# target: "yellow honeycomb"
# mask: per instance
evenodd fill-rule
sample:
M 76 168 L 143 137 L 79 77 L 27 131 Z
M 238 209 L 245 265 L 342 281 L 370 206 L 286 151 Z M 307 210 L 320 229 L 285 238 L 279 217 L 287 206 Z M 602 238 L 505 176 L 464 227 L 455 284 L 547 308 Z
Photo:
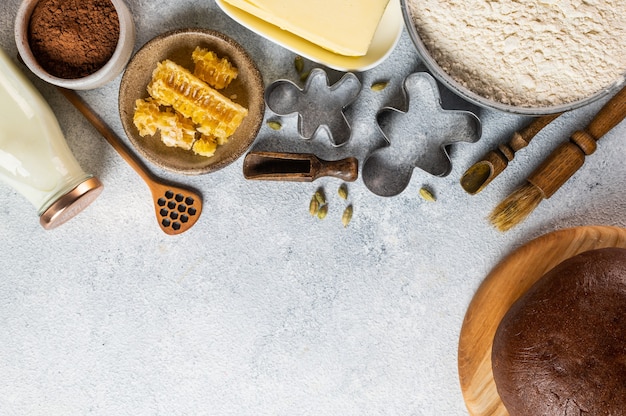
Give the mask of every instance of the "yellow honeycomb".
M 180 147 L 186 150 L 190 150 L 196 138 L 196 130 L 193 122 L 170 108 L 161 109 L 158 102 L 151 98 L 146 99 L 138 99 L 135 103 L 135 110 L 133 118 L 134 123 L 142 137 L 156 134 L 157 130 L 160 132 L 162 142 L 167 146 L 172 147 Z
M 192 59 L 194 62 L 194 74 L 214 88 L 219 90 L 228 87 L 232 80 L 236 79 L 238 72 L 237 68 L 232 65 L 228 59 L 224 58 L 219 58 L 215 52 L 197 46 L 192 53 Z
M 248 114 L 248 110 L 220 93 L 217 89 L 225 88 L 238 76 L 238 70 L 225 58 L 221 59 L 212 51 L 197 47 L 192 54 L 196 74 L 170 60 L 165 60 L 158 63 L 147 88 L 150 98 L 136 100 L 133 121 L 142 137 L 159 133 L 164 144 L 171 147 L 180 147 L 186 150 L 191 150 L 196 154 L 207 157 L 213 156 L 218 146 L 226 143 Z
M 196 154 L 207 157 L 213 156 L 217 148 L 218 144 L 224 144 L 222 143 L 218 143 L 218 139 L 213 136 L 203 135 L 195 141 L 193 145 L 192 149 Z
M 182 115 L 191 119 L 200 133 L 226 139 L 234 133 L 248 113 L 247 109 L 226 97 L 191 73 L 190 71 L 170 60 L 166 60 L 158 63 L 148 87 L 148 91 L 151 96 L 165 104 L 171 106 Z

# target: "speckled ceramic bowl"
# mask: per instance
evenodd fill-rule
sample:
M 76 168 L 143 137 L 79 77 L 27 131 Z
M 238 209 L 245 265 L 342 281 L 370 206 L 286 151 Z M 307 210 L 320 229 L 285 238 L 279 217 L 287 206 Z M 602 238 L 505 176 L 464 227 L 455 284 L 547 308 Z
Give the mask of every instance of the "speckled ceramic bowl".
M 40 65 L 30 48 L 28 38 L 28 27 L 32 13 L 39 0 L 24 0 L 18 10 L 15 21 L 15 39 L 17 48 L 21 58 L 28 68 L 36 75 L 48 83 L 69 89 L 84 90 L 97 88 L 109 82 L 118 76 L 124 69 L 129 60 L 134 48 L 135 36 L 135 27 L 131 12 L 123 0 L 110 0 L 117 12 L 119 18 L 120 28 L 119 40 L 113 54 L 107 63 L 95 72 L 85 77 L 74 79 L 66 79 L 51 75 Z
M 251 146 L 261 127 L 265 109 L 263 80 L 256 65 L 244 49 L 236 42 L 227 36 L 215 31 L 199 29 L 182 29 L 163 34 L 146 43 L 131 59 L 121 81 L 119 97 L 119 109 L 123 127 L 132 144 L 152 164 L 173 172 L 187 174 L 204 174 L 223 168 L 236 160 Z M 188 69 L 193 70 L 192 51 L 198 46 L 211 50 L 221 57 L 226 57 L 238 70 L 238 76 L 225 90 L 219 90 L 222 94 L 248 109 L 248 114 L 227 143 L 218 146 L 213 156 L 207 157 L 196 155 L 193 151 L 175 147 L 168 147 L 161 140 L 158 132 L 153 136 L 141 137 L 133 121 L 136 99 L 149 97 L 147 87 L 158 62 L 169 59 Z

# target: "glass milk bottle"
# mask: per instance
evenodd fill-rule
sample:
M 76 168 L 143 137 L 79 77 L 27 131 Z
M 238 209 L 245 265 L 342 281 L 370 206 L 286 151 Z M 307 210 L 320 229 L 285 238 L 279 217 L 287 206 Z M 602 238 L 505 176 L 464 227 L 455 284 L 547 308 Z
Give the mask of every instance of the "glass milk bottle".
M 68 147 L 55 115 L 47 103 L 31 83 L 0 48 L 0 180 L 9 185 L 26 198 L 37 209 L 41 225 L 46 229 L 51 229 L 67 221 L 88 206 L 102 192 L 102 185 L 98 179 L 84 172 L 81 168 Z

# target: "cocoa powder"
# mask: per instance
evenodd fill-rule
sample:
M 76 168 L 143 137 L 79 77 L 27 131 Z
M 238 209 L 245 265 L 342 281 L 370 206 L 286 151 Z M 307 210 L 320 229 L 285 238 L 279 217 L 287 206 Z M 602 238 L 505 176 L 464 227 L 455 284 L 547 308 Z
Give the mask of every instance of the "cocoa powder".
M 28 38 L 31 50 L 40 65 L 50 74 L 57 77 L 67 79 L 76 79 L 92 74 L 102 67 L 109 60 L 113 54 L 118 42 L 120 31 L 119 19 L 114 6 L 110 0 L 42 0 L 34 7 L 29 24 Z

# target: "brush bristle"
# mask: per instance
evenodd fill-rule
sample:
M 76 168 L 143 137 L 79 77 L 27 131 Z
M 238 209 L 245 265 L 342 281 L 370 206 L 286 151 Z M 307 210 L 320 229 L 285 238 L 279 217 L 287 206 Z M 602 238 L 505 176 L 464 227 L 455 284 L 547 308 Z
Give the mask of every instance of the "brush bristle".
M 507 231 L 523 221 L 539 204 L 543 199 L 543 195 L 539 189 L 530 183 L 526 183 L 511 194 L 498 205 L 489 216 L 491 222 L 499 231 Z

